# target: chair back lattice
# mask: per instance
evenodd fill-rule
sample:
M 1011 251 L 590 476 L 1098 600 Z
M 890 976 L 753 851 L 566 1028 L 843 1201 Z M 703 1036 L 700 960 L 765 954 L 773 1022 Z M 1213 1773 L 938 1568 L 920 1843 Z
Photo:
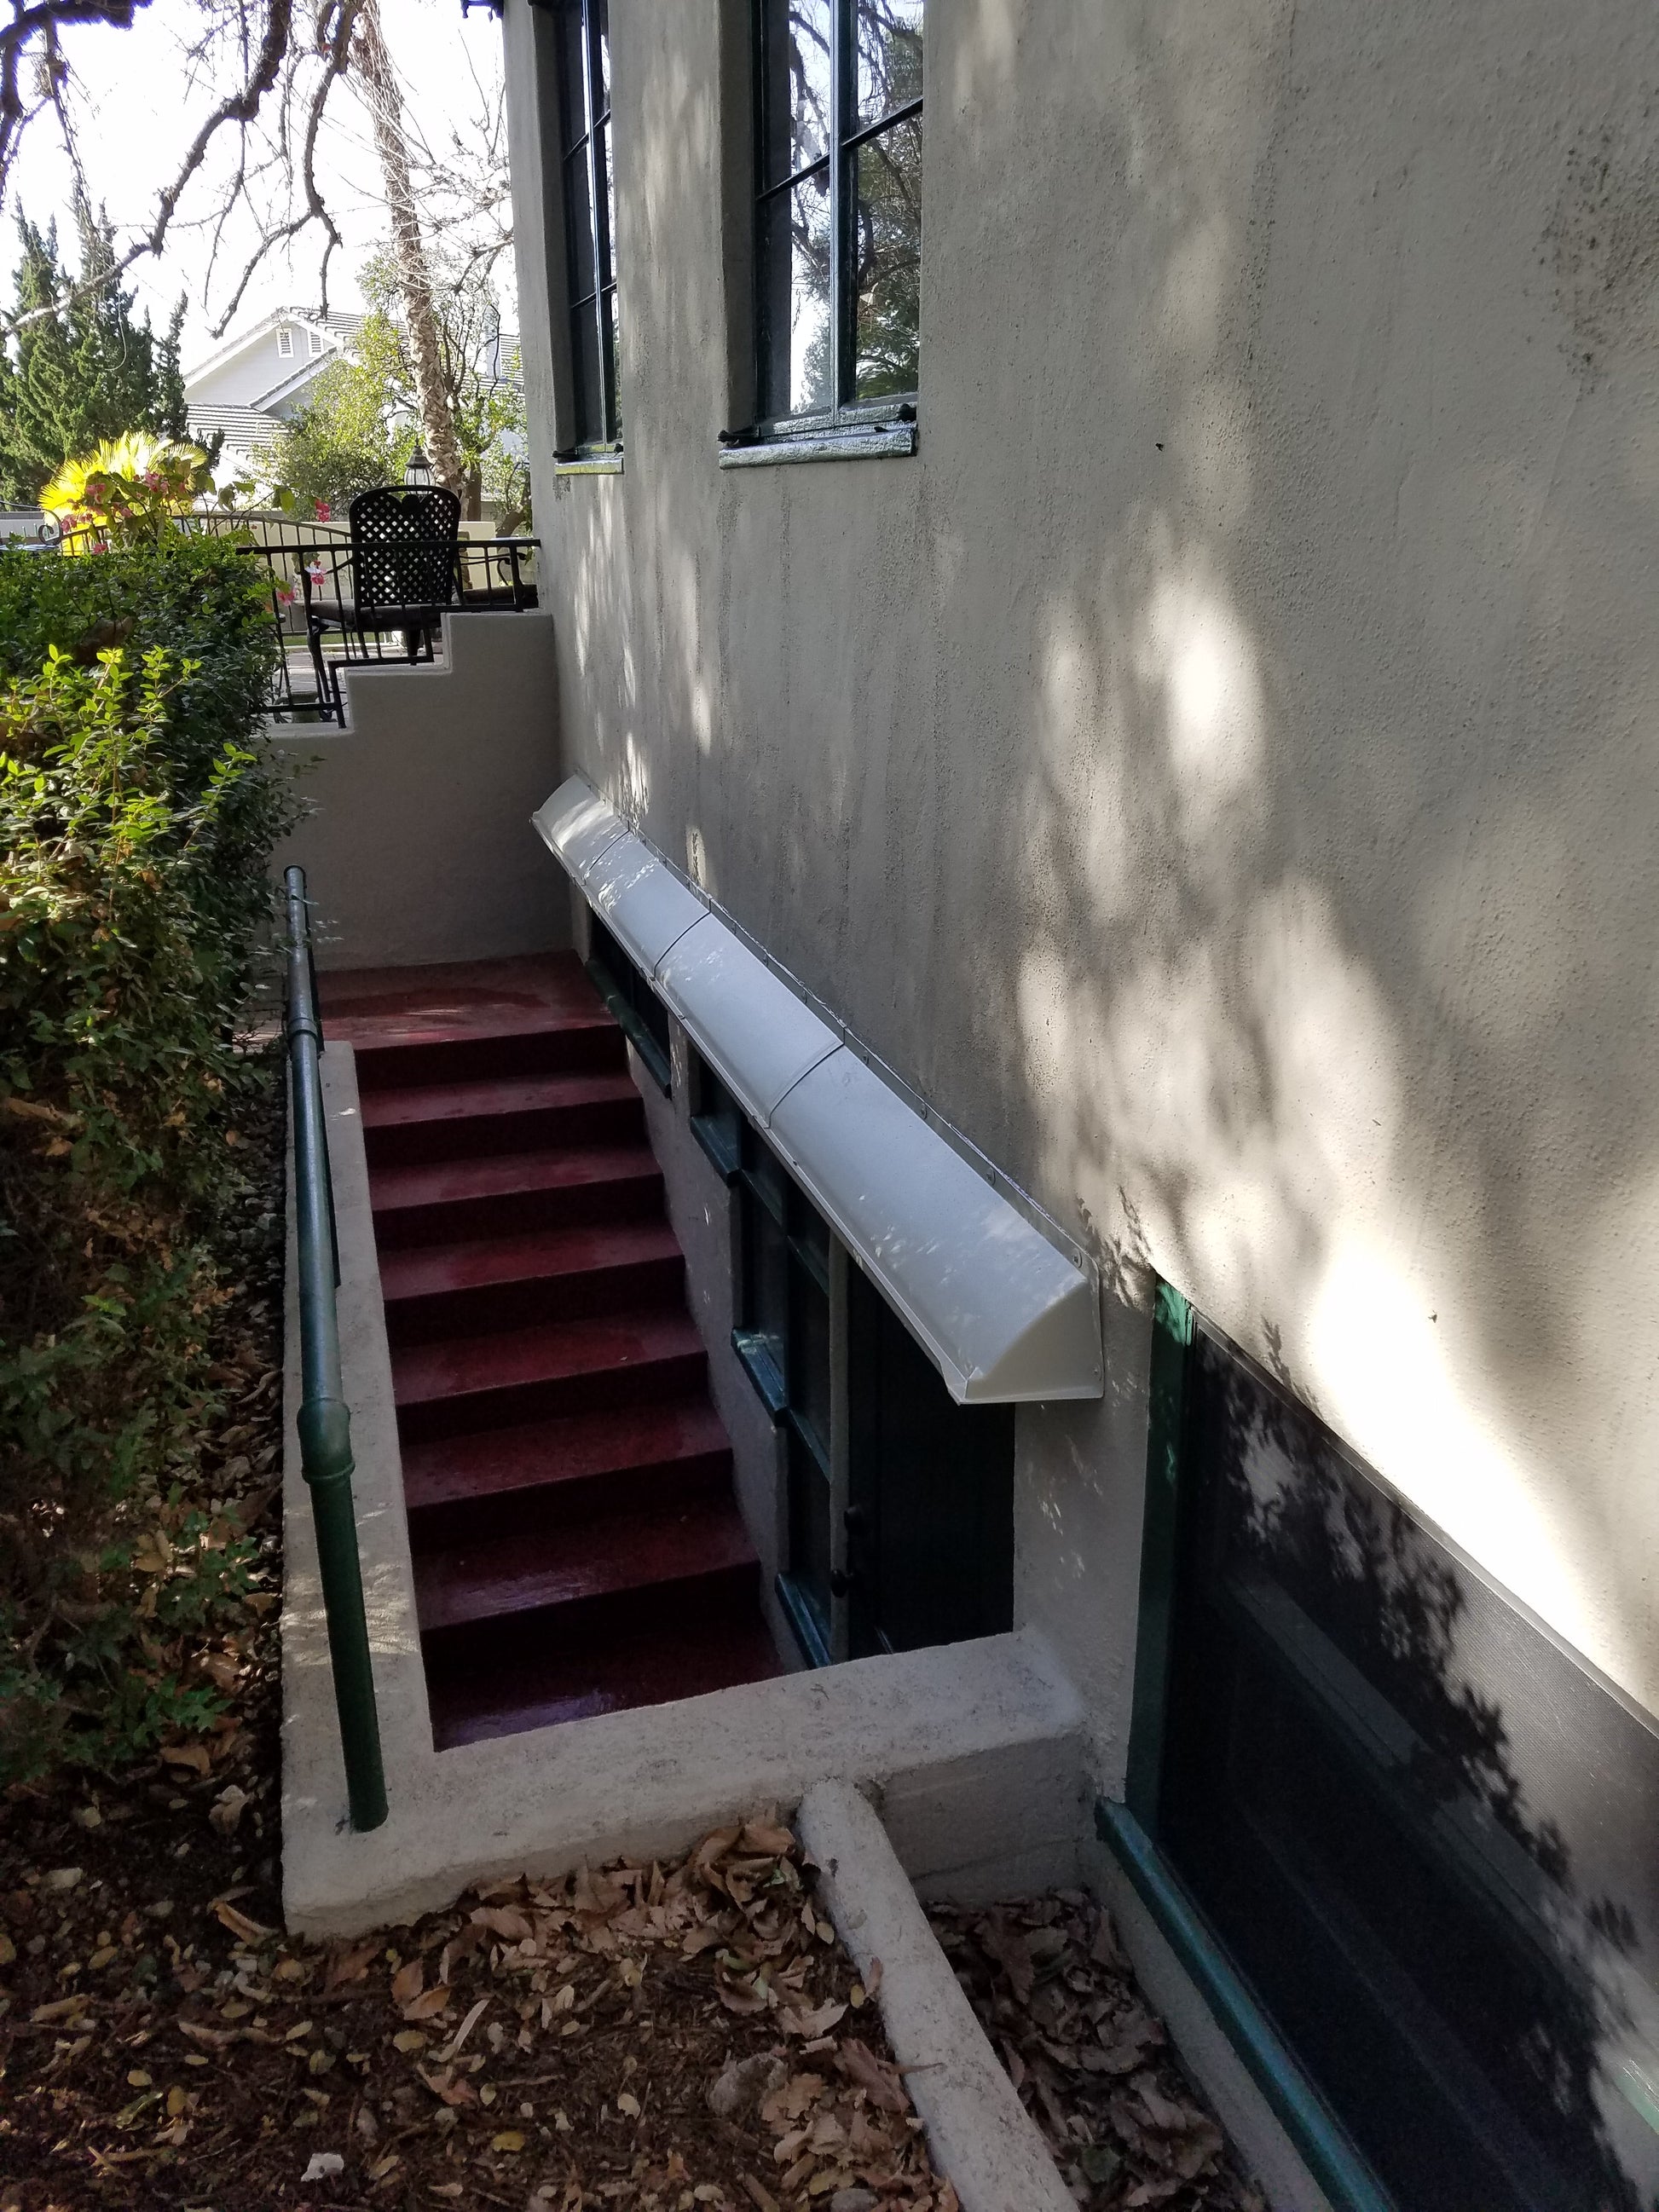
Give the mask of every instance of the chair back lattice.
M 387 486 L 374 489 L 354 497 L 349 510 L 356 601 L 360 611 L 446 607 L 453 599 L 460 503 L 455 494 L 442 487 L 406 488 Z

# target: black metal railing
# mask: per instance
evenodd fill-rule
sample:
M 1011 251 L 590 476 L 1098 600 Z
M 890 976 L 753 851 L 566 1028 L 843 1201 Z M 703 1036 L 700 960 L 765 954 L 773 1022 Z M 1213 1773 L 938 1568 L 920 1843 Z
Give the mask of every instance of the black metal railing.
M 355 1514 L 349 1414 L 343 1397 L 337 1300 L 340 1273 L 319 1060 L 323 1050 L 303 870 L 291 866 L 285 873 L 288 919 L 287 1049 L 290 1070 L 302 1396 L 296 1420 L 303 1472 L 311 1498 L 352 1827 L 373 1830 L 386 1820 L 387 1805 Z
M 234 537 L 244 542 L 267 569 L 272 622 L 282 647 L 267 702 L 272 714 L 282 720 L 343 720 L 343 672 L 352 665 L 435 661 L 438 624 L 429 620 L 405 626 L 395 610 L 366 608 L 359 601 L 349 527 L 300 520 L 280 513 L 194 510 L 176 516 L 177 527 L 187 534 Z M 522 611 L 537 607 L 536 538 L 462 538 L 457 543 L 449 611 Z M 69 551 L 93 533 L 82 531 L 64 541 Z

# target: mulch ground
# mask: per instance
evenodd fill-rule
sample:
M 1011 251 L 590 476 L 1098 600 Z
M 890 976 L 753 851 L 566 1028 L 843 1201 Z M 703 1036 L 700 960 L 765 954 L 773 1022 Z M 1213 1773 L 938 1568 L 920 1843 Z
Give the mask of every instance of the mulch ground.
M 1132 2212 L 1155 2206 L 1174 2212 L 1266 2212 L 1265 2199 L 1240 2168 L 1220 2129 L 1168 2045 L 1162 2024 L 1145 2002 L 1105 1911 L 1086 1895 L 1066 1891 L 984 1911 L 931 1907 L 929 1918 L 983 2027 L 1080 2205 L 1089 2212 Z
M 647 2212 L 958 2212 L 954 2191 L 936 2179 L 875 2008 L 812 1899 L 811 1880 L 791 1836 L 769 1816 L 714 1835 L 677 1864 L 618 1868 L 467 1896 L 449 1911 L 349 1945 L 289 1940 L 281 1931 L 277 1635 L 281 1424 L 281 1115 L 275 1103 L 263 1136 L 270 1176 L 246 1243 L 244 1293 L 221 1316 L 216 1353 L 227 1410 L 201 1451 L 216 1541 L 246 1530 L 261 1540 L 255 1581 L 233 1632 L 155 1657 L 212 1685 L 227 1704 L 216 1726 L 121 1775 L 78 1773 L 9 1791 L 0 1802 L 0 2212 L 76 2212 L 90 2206 L 189 2212 L 398 2212 L 460 2205 L 558 2212 L 611 2206 Z M 163 1522 L 155 1573 L 185 1572 Z

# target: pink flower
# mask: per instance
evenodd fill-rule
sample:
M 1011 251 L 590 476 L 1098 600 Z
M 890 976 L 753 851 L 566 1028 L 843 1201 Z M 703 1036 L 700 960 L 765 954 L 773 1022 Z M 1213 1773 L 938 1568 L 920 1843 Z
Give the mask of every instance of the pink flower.
M 326 500 L 318 499 L 314 502 L 314 514 L 317 520 L 326 523 L 331 520 L 331 507 Z

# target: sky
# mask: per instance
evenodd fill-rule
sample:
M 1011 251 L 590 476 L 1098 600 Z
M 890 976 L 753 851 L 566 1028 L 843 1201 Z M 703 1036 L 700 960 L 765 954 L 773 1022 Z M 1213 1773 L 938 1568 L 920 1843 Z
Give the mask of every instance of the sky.
M 198 22 L 197 0 L 155 0 L 126 32 L 88 25 L 64 32 L 62 45 L 86 118 L 81 141 L 89 189 L 123 235 L 148 228 L 159 189 L 172 178 L 202 116 L 215 104 L 208 86 L 191 86 L 181 49 Z M 434 148 L 446 145 L 452 131 L 472 137 L 483 98 L 499 91 L 502 29 L 487 8 L 463 17 L 459 0 L 380 0 L 385 35 L 403 82 L 406 114 Z M 182 292 L 187 302 L 182 353 L 186 368 L 221 343 L 211 334 L 253 239 L 250 230 L 233 234 L 210 284 L 210 218 L 231 153 L 231 134 L 223 134 L 217 160 L 185 196 L 161 258 L 140 260 L 126 279 L 160 329 Z M 358 270 L 386 232 L 368 121 L 355 97 L 332 97 L 318 164 L 320 184 L 346 244 L 329 268 L 329 306 L 359 308 Z M 18 208 L 43 226 L 55 214 L 66 244 L 73 241 L 71 173 L 49 115 L 31 125 L 0 233 L 0 301 L 9 302 Z M 321 238 L 315 231 L 295 246 L 290 261 L 273 258 L 254 279 L 226 335 L 252 325 L 275 306 L 316 304 Z M 510 295 L 512 275 L 509 256 L 497 272 Z M 505 319 L 514 321 L 510 296 L 502 300 Z

